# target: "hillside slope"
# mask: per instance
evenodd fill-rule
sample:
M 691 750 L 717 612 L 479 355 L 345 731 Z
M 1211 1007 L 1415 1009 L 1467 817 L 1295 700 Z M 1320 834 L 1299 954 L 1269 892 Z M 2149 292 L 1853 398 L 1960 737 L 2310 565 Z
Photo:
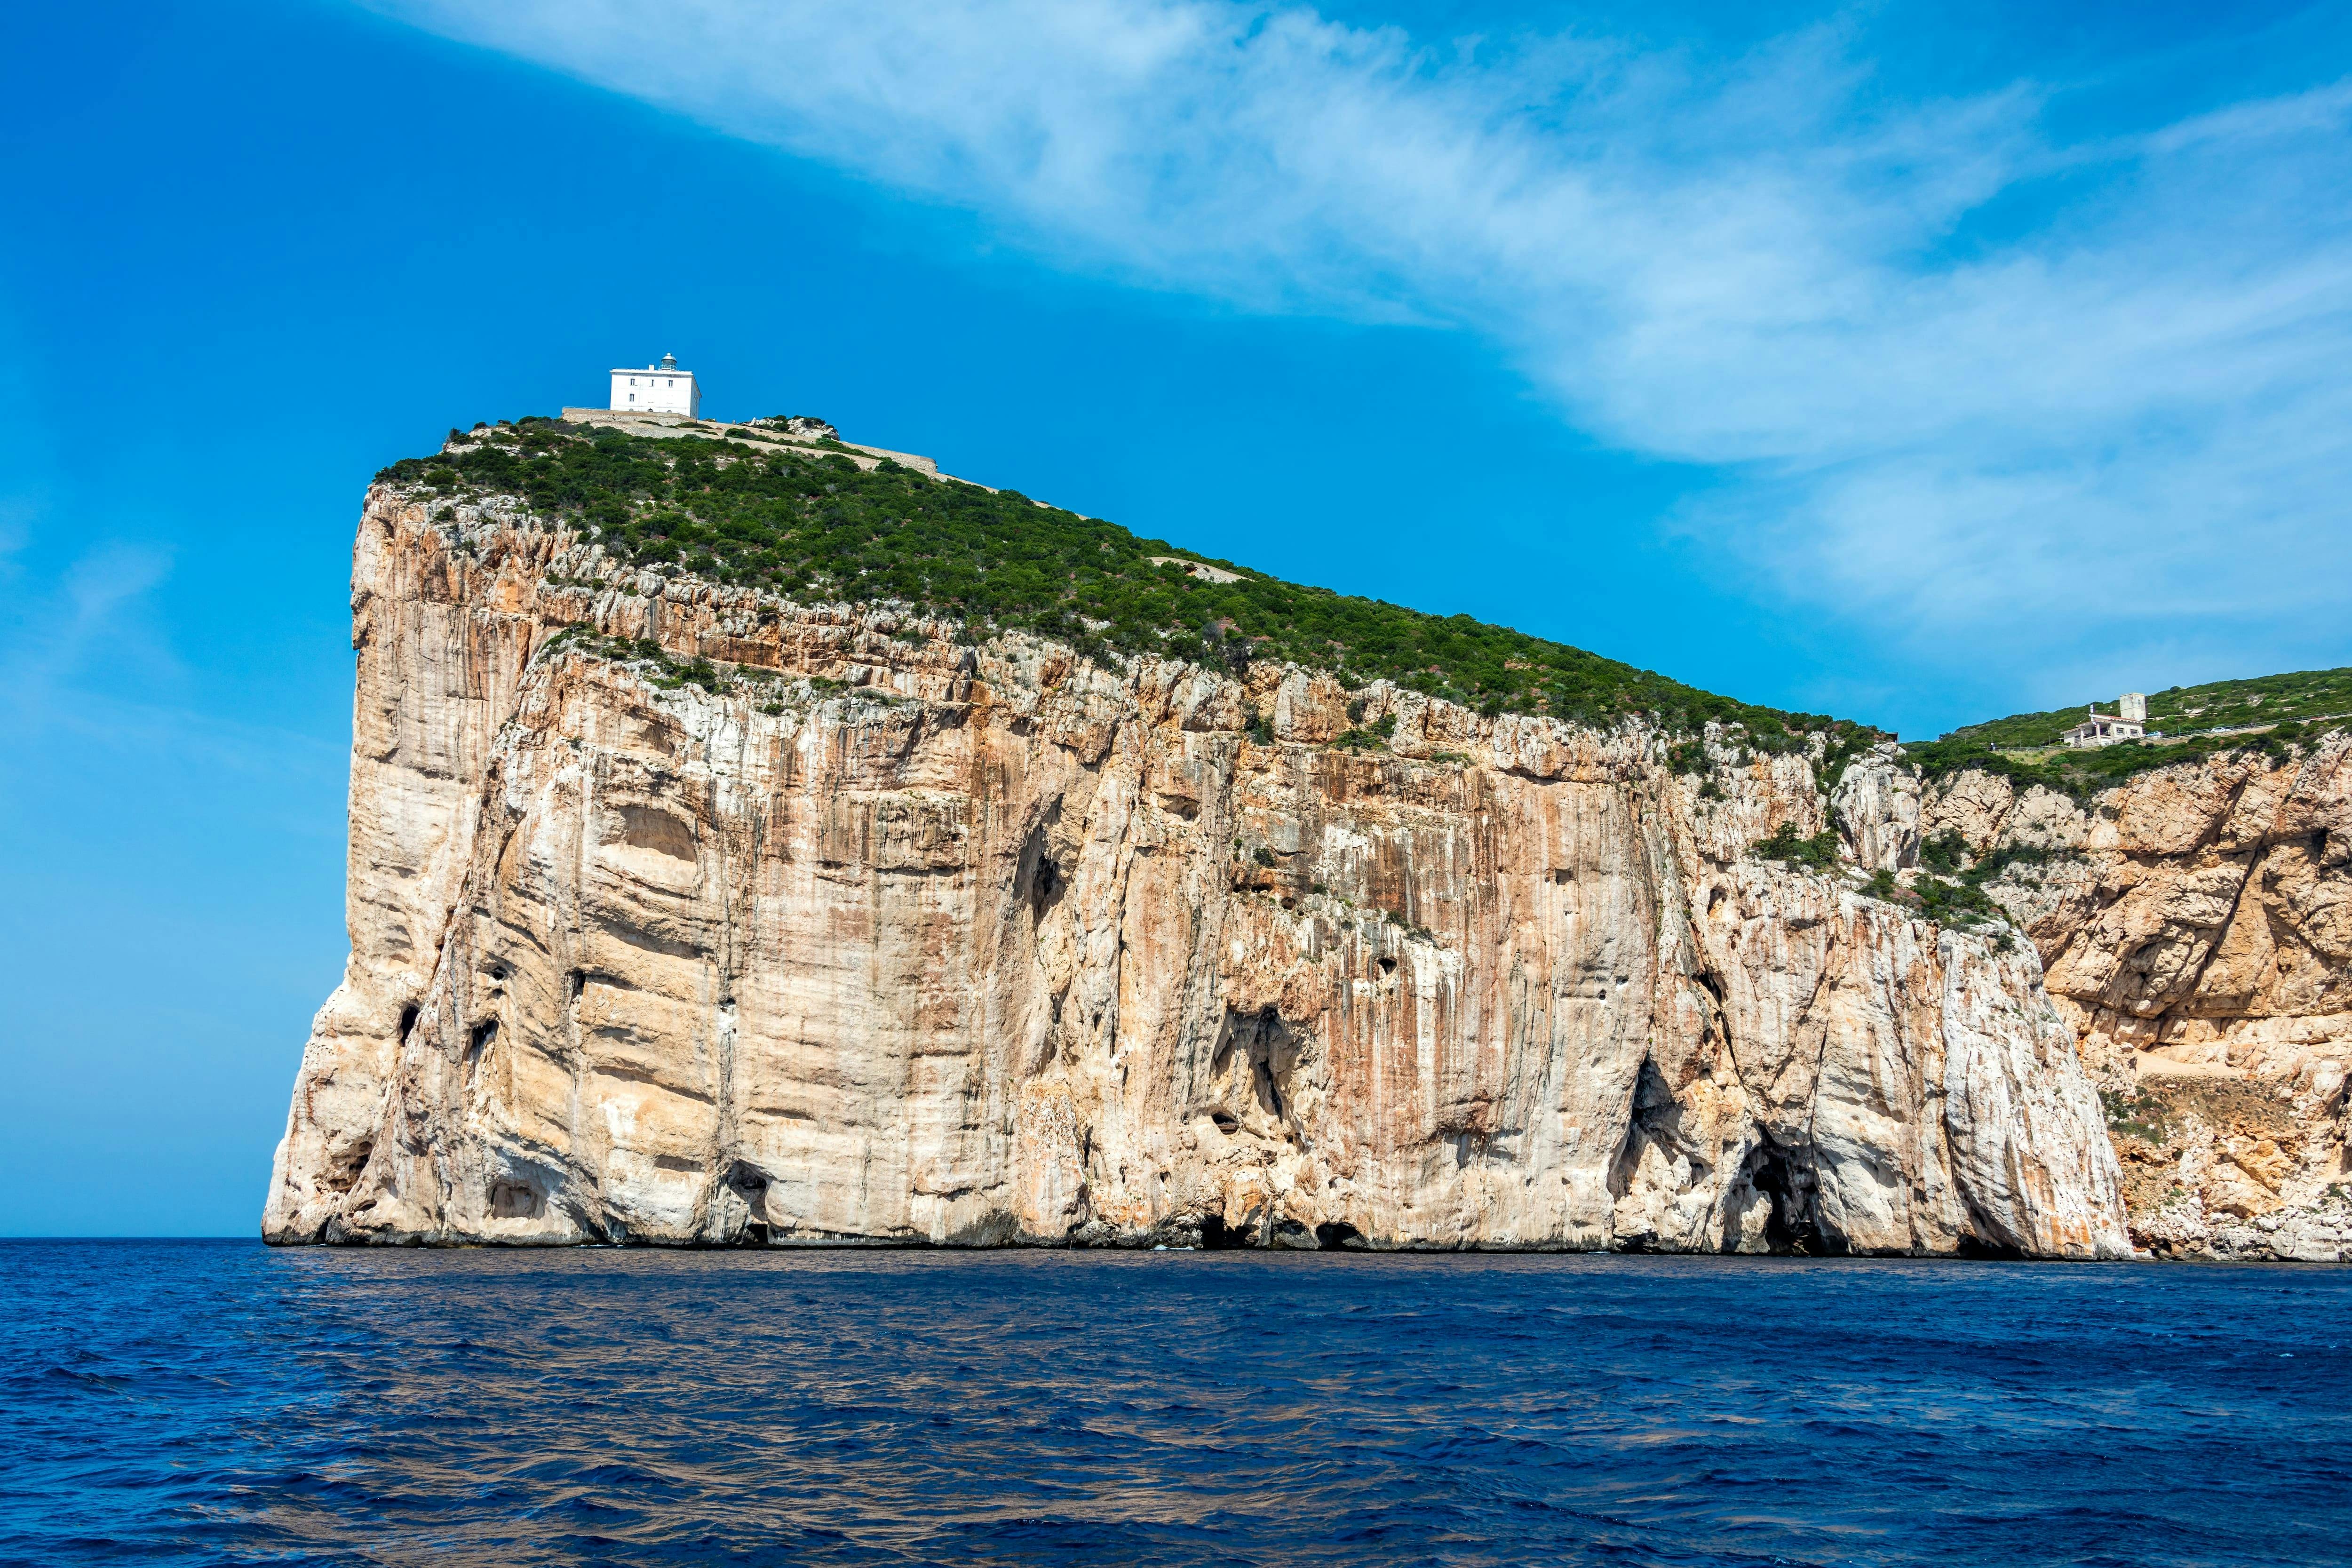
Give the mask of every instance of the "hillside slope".
M 1577 648 L 1459 616 L 1442 616 L 1286 582 L 1008 492 L 866 459 L 841 441 L 802 441 L 771 427 L 697 426 L 691 435 L 643 423 L 587 426 L 529 419 L 457 434 L 440 456 L 394 463 L 378 479 L 455 500 L 502 493 L 520 497 L 545 521 L 581 527 L 614 562 L 771 592 L 792 603 L 890 600 L 985 629 L 1024 630 L 1056 637 L 1084 655 L 1155 655 L 1237 670 L 1252 660 L 1286 661 L 1359 685 L 1381 679 L 1493 713 L 1538 714 L 1601 724 L 1637 712 L 1685 734 L 1710 721 L 1742 724 L 1758 750 L 1797 751 L 1811 732 L 1854 736 L 1857 726 L 1738 702 Z M 1228 583 L 1153 557 L 1207 564 Z
M 2284 723 L 2352 717 L 2352 667 L 2217 681 L 2191 687 L 2176 686 L 2148 694 L 2148 727 L 2172 736 Z M 2065 731 L 2081 721 L 2090 702 L 2041 713 L 2018 714 L 1964 726 L 1941 738 L 1948 742 L 1968 742 L 2004 748 L 2033 748 L 2058 744 Z M 2116 711 L 2112 696 L 2095 704 L 2104 712 Z

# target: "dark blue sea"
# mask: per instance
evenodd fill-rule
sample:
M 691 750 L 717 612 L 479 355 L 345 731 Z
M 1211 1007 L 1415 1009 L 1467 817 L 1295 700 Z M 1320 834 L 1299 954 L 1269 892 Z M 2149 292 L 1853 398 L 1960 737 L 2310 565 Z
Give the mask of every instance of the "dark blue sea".
M 1594 1563 L 2340 1564 L 2352 1556 L 2352 1271 L 2308 1268 L 1469 1256 L 872 1252 L 274 1252 L 247 1242 L 0 1243 L 0 1561 L 37 1563 Z

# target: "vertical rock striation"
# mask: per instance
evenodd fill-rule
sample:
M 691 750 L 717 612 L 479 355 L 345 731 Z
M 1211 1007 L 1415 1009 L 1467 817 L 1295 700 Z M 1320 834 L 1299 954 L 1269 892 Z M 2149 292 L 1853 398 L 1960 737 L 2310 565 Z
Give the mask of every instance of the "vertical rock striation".
M 1923 921 L 1849 885 L 1748 858 L 1757 837 L 1834 825 L 1863 866 L 1893 865 L 1916 847 L 1921 798 L 1888 754 L 1849 767 L 1833 807 L 1805 755 L 1748 759 L 1717 747 L 1706 782 L 1668 770 L 1665 739 L 1631 724 L 1604 734 L 1259 666 L 1239 679 L 1151 659 L 1115 670 L 1024 637 L 982 642 L 883 605 L 803 607 L 696 580 L 624 573 L 592 545 L 502 502 L 455 507 L 386 485 L 371 491 L 356 549 L 349 968 L 307 1045 L 263 1222 L 271 1241 L 752 1244 L 868 1242 L 1538 1247 L 2118 1256 L 2126 1247 L 2119 1170 L 2073 1034 L 2046 999 L 2034 951 Z M 611 637 L 741 667 L 723 693 L 667 679 Z M 1384 746 L 1334 746 L 1342 731 L 1394 719 Z
M 2025 925 L 2047 966 L 2047 985 L 2102 1089 L 2126 1174 L 2132 1230 L 2139 1246 L 2167 1256 L 2352 1259 L 2352 1158 L 2345 1085 L 2352 1042 L 2352 740 L 2339 733 L 2283 759 L 2249 749 L 2146 773 L 2084 804 L 1979 772 L 1965 773 L 1932 793 L 1925 831 L 1958 834 L 1978 856 L 2000 854 L 2011 863 L 1987 889 Z

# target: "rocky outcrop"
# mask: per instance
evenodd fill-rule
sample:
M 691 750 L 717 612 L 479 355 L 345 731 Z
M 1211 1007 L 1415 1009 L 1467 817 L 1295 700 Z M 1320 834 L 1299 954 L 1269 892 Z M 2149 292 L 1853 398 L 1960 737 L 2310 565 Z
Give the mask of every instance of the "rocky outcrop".
M 2117 1255 L 2125 1248 L 2119 1173 L 2095 1097 L 2029 947 L 1918 920 L 1852 884 L 1749 858 L 1756 838 L 1837 824 L 1863 864 L 1889 864 L 1916 846 L 1919 792 L 1887 753 L 1849 768 L 1832 809 L 1807 757 L 1716 750 L 1706 778 L 1672 773 L 1664 738 L 1631 724 L 1604 734 L 1259 666 L 1238 677 L 1150 658 L 1112 669 L 1019 636 L 981 641 L 887 606 L 798 606 L 709 583 L 622 571 L 591 544 L 506 502 L 457 506 L 382 485 L 370 494 L 355 552 L 349 967 L 306 1048 L 263 1222 L 271 1241 L 1160 1244 Z M 1393 719 L 1383 746 L 1332 744 Z M 719 660 L 719 679 L 682 679 L 683 659 Z
M 2021 795 L 2006 779 L 1971 771 L 1930 793 L 1923 833 L 1958 833 L 1979 857 L 2000 852 L 2009 865 L 1987 889 L 2024 924 L 2046 965 L 2048 988 L 2102 1090 L 2126 1181 L 2131 1228 L 2138 1246 L 2165 1256 L 2352 1259 L 2352 1166 L 2345 1083 L 2352 1046 L 2352 742 L 2340 732 L 2280 757 L 2250 749 L 2146 773 L 2085 805 L 2038 787 Z

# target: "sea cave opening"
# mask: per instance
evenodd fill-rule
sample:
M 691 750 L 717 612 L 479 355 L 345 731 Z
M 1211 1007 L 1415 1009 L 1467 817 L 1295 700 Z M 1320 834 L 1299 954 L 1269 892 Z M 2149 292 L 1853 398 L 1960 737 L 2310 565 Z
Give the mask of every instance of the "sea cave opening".
M 1817 1222 L 1815 1205 L 1815 1179 L 1810 1166 L 1768 1139 L 1750 1155 L 1747 1173 L 1751 1185 L 1770 1202 L 1765 1237 L 1774 1254 L 1804 1257 L 1830 1256 L 1843 1251 L 1834 1237 L 1823 1235 Z
M 1213 1214 L 1202 1216 L 1200 1245 L 1202 1250 L 1243 1249 L 1256 1245 L 1256 1237 L 1254 1229 L 1247 1225 L 1228 1226 L 1220 1215 Z

